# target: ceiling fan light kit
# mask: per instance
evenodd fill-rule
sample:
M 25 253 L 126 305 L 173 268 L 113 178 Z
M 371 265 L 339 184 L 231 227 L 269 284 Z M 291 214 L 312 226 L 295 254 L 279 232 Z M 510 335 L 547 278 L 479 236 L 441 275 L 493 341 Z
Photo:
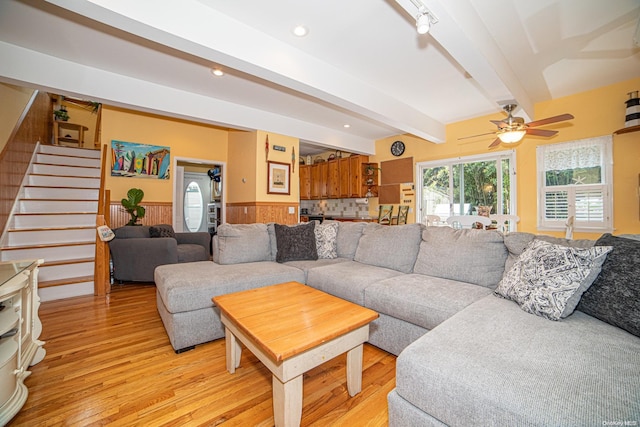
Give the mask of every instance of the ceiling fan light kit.
M 516 143 L 520 141 L 524 137 L 526 133 L 526 129 L 518 129 L 514 130 L 509 130 L 499 131 L 497 135 L 501 142 L 509 144 L 512 143 Z

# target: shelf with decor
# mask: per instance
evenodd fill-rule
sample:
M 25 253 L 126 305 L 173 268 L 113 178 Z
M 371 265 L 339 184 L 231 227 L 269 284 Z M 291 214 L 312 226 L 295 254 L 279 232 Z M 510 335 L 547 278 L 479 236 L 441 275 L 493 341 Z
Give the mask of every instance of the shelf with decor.
M 72 144 L 75 146 L 82 147 L 84 143 L 84 133 L 88 131 L 88 127 L 78 124 L 61 121 L 55 121 L 53 132 L 55 145 L 63 145 Z
M 361 185 L 362 189 L 361 193 L 361 197 L 378 197 L 378 193 L 379 171 L 378 163 L 362 163 L 362 183 Z

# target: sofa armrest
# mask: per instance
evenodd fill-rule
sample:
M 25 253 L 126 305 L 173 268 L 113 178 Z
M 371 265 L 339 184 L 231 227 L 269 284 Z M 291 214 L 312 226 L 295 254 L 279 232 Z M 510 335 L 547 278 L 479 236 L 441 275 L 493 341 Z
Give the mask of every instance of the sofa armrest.
M 211 235 L 207 232 L 178 232 L 180 233 L 175 233 L 177 242 L 179 244 L 197 244 L 202 246 L 206 248 L 208 253 L 210 251 L 211 239 Z
M 114 279 L 125 281 L 154 281 L 154 269 L 160 265 L 173 264 L 178 262 L 177 246 L 177 240 L 172 238 L 138 238 L 120 239 L 116 238 L 109 242 L 110 250 L 113 262 L 114 274 Z

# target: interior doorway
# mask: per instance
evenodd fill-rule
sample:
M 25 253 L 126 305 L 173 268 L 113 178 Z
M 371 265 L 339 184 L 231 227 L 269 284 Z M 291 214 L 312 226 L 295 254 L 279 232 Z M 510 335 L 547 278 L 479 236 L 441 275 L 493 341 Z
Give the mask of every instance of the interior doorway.
M 226 166 L 224 162 L 215 162 L 196 159 L 173 158 L 173 169 L 175 173 L 173 203 L 173 225 L 175 232 L 190 232 L 207 231 L 211 234 L 215 234 L 218 225 L 225 220 L 224 179 L 226 172 Z M 211 212 L 214 201 L 216 208 L 213 216 Z

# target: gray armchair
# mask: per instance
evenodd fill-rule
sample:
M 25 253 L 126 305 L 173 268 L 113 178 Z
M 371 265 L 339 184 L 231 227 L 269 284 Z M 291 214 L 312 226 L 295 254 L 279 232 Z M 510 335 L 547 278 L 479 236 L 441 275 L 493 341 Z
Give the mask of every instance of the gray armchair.
M 115 238 L 109 242 L 110 251 L 113 263 L 113 276 L 116 281 L 133 281 L 154 282 L 154 269 L 160 265 L 209 260 L 211 236 L 207 232 L 183 233 L 173 233 L 171 226 L 164 225 L 156 226 L 124 226 L 114 230 Z M 171 235 L 175 237 L 150 237 L 153 236 L 164 236 Z

